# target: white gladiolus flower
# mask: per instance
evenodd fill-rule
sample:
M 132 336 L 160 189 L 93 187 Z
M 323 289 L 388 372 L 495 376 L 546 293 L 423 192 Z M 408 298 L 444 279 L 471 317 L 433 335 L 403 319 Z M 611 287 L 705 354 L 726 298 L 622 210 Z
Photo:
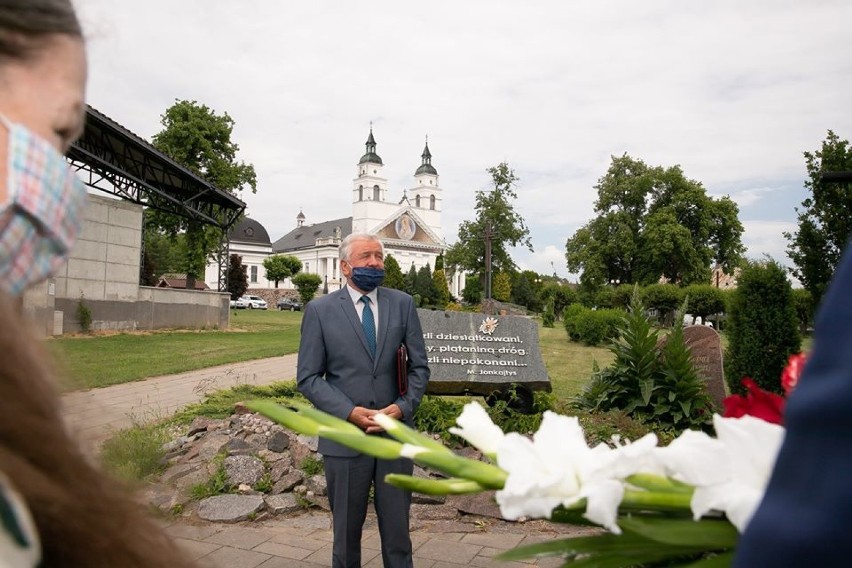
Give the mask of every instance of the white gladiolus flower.
M 653 469 L 651 453 L 657 442 L 656 436 L 650 434 L 635 443 L 614 449 L 602 444 L 589 449 L 577 418 L 561 416 L 548 411 L 544 415 L 540 428 L 532 440 L 514 433 L 507 434 L 498 451 L 498 465 L 509 474 L 503 490 L 497 492 L 496 499 L 505 518 L 516 519 L 525 516 L 550 518 L 552 510 L 559 505 L 569 506 L 584 498 L 588 501 L 585 517 L 617 534 L 621 532 L 616 522 L 618 511 L 624 492 L 622 479 L 642 469 Z
M 449 432 L 462 438 L 484 453 L 490 456 L 496 456 L 500 443 L 505 439 L 505 434 L 498 426 L 493 423 L 484 408 L 476 402 L 472 402 L 465 405 L 462 414 L 455 420 L 459 427 L 449 427 Z
M 750 521 L 762 498 L 783 440 L 785 429 L 781 426 L 748 415 L 738 418 L 725 418 L 714 414 L 714 424 L 718 438 L 712 438 L 701 432 L 686 431 L 666 448 L 657 449 L 658 457 L 672 477 L 696 487 L 691 504 L 692 511 L 696 520 L 711 510 L 724 512 L 733 525 L 742 533 Z

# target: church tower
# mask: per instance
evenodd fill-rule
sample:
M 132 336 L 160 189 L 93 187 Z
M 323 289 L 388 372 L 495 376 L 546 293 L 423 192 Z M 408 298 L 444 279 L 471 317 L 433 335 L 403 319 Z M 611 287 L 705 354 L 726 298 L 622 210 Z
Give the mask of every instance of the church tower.
M 369 136 L 366 143 L 366 151 L 357 164 L 357 176 L 353 181 L 353 232 L 367 232 L 388 215 L 396 206 L 387 202 L 388 181 L 382 174 L 383 163 L 381 158 L 377 153 L 377 145 L 373 133 L 371 124 Z
M 431 162 L 432 156 L 428 144 L 428 137 L 421 157 L 422 162 L 415 172 L 415 185 L 406 192 L 410 203 L 414 208 L 418 216 L 426 222 L 435 234 L 442 238 L 443 234 L 441 218 L 442 202 L 442 191 L 438 184 L 438 172 Z

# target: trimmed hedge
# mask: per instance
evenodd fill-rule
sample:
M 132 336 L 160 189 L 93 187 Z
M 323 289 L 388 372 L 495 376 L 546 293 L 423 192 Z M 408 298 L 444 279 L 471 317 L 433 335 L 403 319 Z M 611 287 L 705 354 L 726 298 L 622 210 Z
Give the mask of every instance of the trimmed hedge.
M 624 315 L 623 310 L 611 309 L 592 310 L 579 304 L 573 304 L 564 311 L 564 325 L 569 337 L 572 341 L 579 342 L 594 346 L 616 338 L 618 334 L 618 328 Z

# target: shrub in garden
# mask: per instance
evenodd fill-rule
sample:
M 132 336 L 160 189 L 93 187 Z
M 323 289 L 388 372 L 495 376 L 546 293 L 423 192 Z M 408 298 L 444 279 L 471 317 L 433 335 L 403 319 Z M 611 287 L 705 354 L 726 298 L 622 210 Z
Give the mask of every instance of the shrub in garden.
M 615 338 L 619 335 L 617 329 L 624 313 L 622 310 L 608 309 L 591 310 L 578 304 L 574 304 L 566 309 L 563 316 L 565 328 L 571 340 L 594 346 Z
M 670 326 L 673 322 L 674 312 L 683 301 L 683 292 L 678 286 L 671 284 L 652 284 L 644 288 L 642 292 L 642 299 L 645 306 L 658 312 L 661 325 Z
M 725 301 L 724 294 L 720 289 L 710 285 L 691 285 L 683 289 L 683 293 L 688 300 L 689 306 L 689 312 L 695 317 L 701 317 L 702 321 L 706 321 L 709 315 L 721 313 L 725 311 Z
M 780 393 L 781 387 L 778 381 L 790 355 L 799 353 L 801 349 L 801 340 L 792 289 L 783 267 L 772 259 L 757 262 L 750 262 L 743 268 L 738 281 L 738 288 L 733 292 L 727 323 L 728 344 L 725 373 L 730 389 L 733 393 L 744 393 L 741 378 L 750 377 L 764 390 Z
M 657 347 L 658 333 L 652 328 L 637 290 L 628 313 L 624 315 L 619 330 L 619 338 L 610 349 L 616 357 L 612 365 L 595 373 L 587 386 L 574 402 L 578 408 L 594 412 L 620 410 L 647 424 L 657 424 L 663 429 L 681 430 L 707 425 L 712 415 L 712 403 L 705 386 L 692 364 L 689 352 L 683 338 L 682 310 L 677 313 L 671 333 L 662 349 Z

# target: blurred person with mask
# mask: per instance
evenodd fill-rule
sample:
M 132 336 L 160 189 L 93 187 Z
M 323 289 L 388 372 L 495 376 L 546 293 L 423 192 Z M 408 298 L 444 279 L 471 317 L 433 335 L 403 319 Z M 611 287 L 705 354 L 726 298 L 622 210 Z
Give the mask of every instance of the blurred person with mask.
M 27 287 L 49 277 L 66 259 L 80 227 L 87 191 L 62 156 L 84 129 L 87 64 L 83 34 L 70 0 L 0 0 L 0 354 L 0 539 L 0 567 L 63 566 L 192 566 L 190 561 L 119 485 L 92 466 L 63 425 L 49 355 L 22 315 L 20 298 Z

